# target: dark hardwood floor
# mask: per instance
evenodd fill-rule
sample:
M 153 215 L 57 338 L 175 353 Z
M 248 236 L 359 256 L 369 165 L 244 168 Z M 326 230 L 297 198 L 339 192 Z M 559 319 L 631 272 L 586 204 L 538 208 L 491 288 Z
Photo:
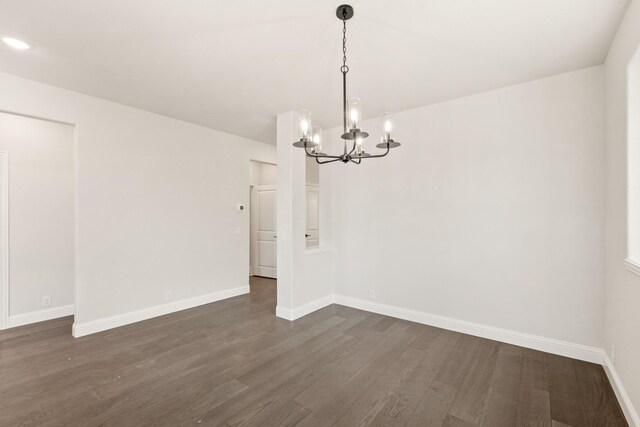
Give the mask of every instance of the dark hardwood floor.
M 600 366 L 335 305 L 290 323 L 275 317 L 275 280 L 254 278 L 251 283 L 252 293 L 78 339 L 71 338 L 71 317 L 0 332 L 0 426 L 178 426 L 185 425 L 320 426 L 397 425 L 420 426 L 627 426 L 604 372 Z

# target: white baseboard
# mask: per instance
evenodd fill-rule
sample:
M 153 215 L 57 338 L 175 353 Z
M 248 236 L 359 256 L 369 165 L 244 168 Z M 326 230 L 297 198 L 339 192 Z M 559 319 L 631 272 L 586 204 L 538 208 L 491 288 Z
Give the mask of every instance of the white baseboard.
M 334 303 L 335 301 L 335 295 L 330 295 L 325 297 L 321 298 L 299 307 L 292 309 L 287 308 L 279 306 L 276 307 L 276 316 L 284 319 L 292 321 L 307 315 L 311 313 Z
M 276 306 L 276 316 L 282 318 L 286 320 L 291 320 L 289 321 L 295 320 L 292 316 L 291 309 L 280 306 Z
M 214 302 L 244 294 L 249 293 L 251 287 L 247 286 L 242 286 L 234 288 L 200 296 L 164 304 L 135 311 L 121 314 L 83 323 L 74 323 L 72 332 L 74 337 L 80 337 L 118 327 L 160 316 Z
M 631 427 L 640 427 L 640 418 L 631 401 L 615 369 L 614 365 L 606 352 L 603 352 L 604 358 L 604 367 L 605 371 L 627 420 L 627 421 Z
M 8 321 L 8 328 L 10 328 L 30 324 L 67 316 L 74 315 L 75 311 L 74 305 L 65 305 L 67 306 L 54 307 L 42 310 L 9 316 Z
M 485 338 L 559 355 L 599 364 L 603 364 L 603 354 L 602 349 L 529 334 L 480 324 L 403 308 L 345 296 L 335 295 L 334 299 L 335 303 L 350 307 L 445 329 Z
M 640 265 L 638 262 L 630 260 L 631 259 L 626 259 L 624 262 L 626 268 L 630 271 L 638 275 L 640 275 Z
M 598 364 L 604 364 L 603 349 L 544 337 L 485 325 L 418 311 L 340 295 L 331 295 L 293 309 L 277 306 L 276 311 L 276 316 L 289 320 L 295 320 L 333 303 L 371 312 L 467 334 L 528 348 Z

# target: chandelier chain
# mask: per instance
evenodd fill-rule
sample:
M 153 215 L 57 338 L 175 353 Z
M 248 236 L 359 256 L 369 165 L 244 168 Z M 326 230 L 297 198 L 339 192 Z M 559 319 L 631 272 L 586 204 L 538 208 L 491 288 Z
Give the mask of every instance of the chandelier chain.
M 347 20 L 343 19 L 343 65 L 340 69 L 340 71 L 344 74 L 345 74 L 349 71 L 349 67 L 346 64 L 347 59 L 346 56 L 346 21 Z

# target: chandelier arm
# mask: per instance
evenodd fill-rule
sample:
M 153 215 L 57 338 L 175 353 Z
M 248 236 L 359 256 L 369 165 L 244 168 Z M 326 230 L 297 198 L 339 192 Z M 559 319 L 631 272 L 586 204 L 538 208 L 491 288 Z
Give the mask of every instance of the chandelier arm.
M 323 154 L 317 155 L 319 154 L 309 154 L 308 157 L 323 159 L 324 158 L 331 159 L 335 159 L 339 160 L 343 158 L 342 156 L 329 155 Z
M 308 157 L 321 158 L 328 158 L 339 159 L 342 157 L 340 156 L 329 155 L 323 154 L 316 154 L 309 151 L 307 146 L 304 147 L 305 151 L 305 152 Z
M 355 151 L 356 147 L 356 140 L 354 139 L 353 145 L 351 149 L 347 154 L 346 152 L 346 156 L 348 156 L 350 155 Z M 345 145 L 346 147 L 346 143 L 347 143 L 345 139 Z
M 359 157 L 358 161 L 356 161 L 352 159 L 350 159 L 350 162 L 352 162 L 359 165 L 360 164 L 362 159 L 360 158 Z
M 385 152 L 383 154 L 375 155 L 371 155 L 368 157 L 366 158 L 377 158 L 384 157 L 389 154 L 390 149 L 391 148 L 387 147 Z
M 324 161 L 320 161 L 317 156 L 315 159 L 317 164 L 325 164 L 334 162 L 342 160 L 340 157 L 336 158 L 332 158 L 332 160 Z
M 325 158 L 330 159 L 342 159 L 343 157 L 344 156 L 327 155 L 323 154 L 317 155 L 319 154 L 308 154 L 307 157 L 323 159 Z

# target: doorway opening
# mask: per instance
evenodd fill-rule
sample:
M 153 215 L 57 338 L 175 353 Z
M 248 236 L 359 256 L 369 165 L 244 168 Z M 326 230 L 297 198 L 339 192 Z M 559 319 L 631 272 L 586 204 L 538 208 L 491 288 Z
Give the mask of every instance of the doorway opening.
M 314 158 L 306 157 L 305 160 L 305 249 L 313 249 L 320 246 L 320 175 L 319 166 Z
M 275 288 L 277 276 L 277 166 L 273 164 L 251 160 L 249 167 L 250 201 L 249 205 L 250 217 L 250 250 L 249 269 L 251 292 L 256 292 L 260 287 L 271 286 Z
M 0 112 L 0 260 L 0 289 L 0 328 L 10 328 L 75 314 L 76 263 L 75 126 L 64 123 Z

